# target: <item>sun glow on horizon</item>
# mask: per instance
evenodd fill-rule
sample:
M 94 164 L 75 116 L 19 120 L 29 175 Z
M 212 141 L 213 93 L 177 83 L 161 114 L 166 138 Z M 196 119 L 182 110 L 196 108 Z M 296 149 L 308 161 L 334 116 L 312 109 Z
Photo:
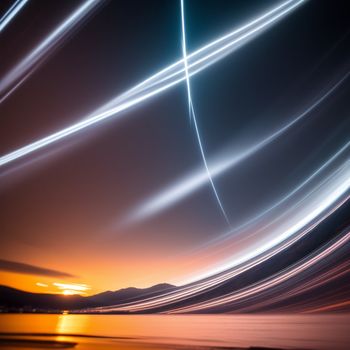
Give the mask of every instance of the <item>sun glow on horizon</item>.
M 61 291 L 58 293 L 65 295 L 84 295 L 88 294 L 85 292 L 91 289 L 91 287 L 90 286 L 86 284 L 68 283 L 64 283 L 54 282 L 53 285 Z
M 66 289 L 62 291 L 62 294 L 65 295 L 78 295 L 82 294 L 82 292 L 75 291 L 75 290 Z M 85 293 L 83 291 L 83 294 L 87 294 Z

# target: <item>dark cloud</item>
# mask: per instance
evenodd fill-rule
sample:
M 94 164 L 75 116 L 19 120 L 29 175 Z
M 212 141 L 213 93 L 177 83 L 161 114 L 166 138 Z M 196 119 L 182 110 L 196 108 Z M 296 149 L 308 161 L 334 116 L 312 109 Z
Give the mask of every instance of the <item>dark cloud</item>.
M 23 263 L 5 260 L 0 259 L 0 270 L 10 272 L 25 274 L 37 275 L 53 277 L 76 277 L 66 272 L 65 272 L 49 269 L 41 267 Z

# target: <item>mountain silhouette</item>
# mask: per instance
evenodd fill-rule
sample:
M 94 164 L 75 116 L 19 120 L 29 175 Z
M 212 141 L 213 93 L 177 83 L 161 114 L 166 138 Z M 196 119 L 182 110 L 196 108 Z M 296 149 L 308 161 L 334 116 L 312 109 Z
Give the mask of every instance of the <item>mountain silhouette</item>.
M 250 312 L 302 312 L 309 310 L 323 310 L 335 306 L 337 311 L 348 312 L 350 307 L 350 264 L 349 257 L 350 241 L 337 250 L 337 254 L 324 257 L 316 261 L 314 265 L 303 270 L 303 274 L 298 274 L 298 278 L 290 278 L 273 288 L 266 288 L 258 293 L 250 295 L 232 302 L 210 306 L 203 313 L 221 313 L 236 312 L 246 308 Z M 219 300 L 233 293 L 246 290 L 259 283 L 264 283 L 285 273 L 290 267 L 294 268 L 323 251 L 333 242 L 341 237 L 350 230 L 350 202 L 348 202 L 306 235 L 267 260 L 255 265 L 239 274 L 193 293 L 188 293 L 186 297 L 170 298 L 168 302 L 162 304 L 150 303 L 147 308 L 140 311 L 128 311 L 138 313 L 164 313 L 213 300 Z M 123 304 L 152 297 L 164 295 L 170 292 L 182 294 L 183 288 L 191 288 L 191 285 L 179 287 L 164 283 L 143 289 L 127 288 L 115 291 L 108 291 L 88 297 L 78 296 L 66 296 L 50 294 L 29 293 L 4 286 L 0 286 L 0 311 L 43 311 L 75 310 Z M 314 283 L 311 288 L 304 288 L 310 281 L 310 274 L 315 274 L 314 268 L 317 273 L 328 274 L 331 268 L 343 273 L 332 274 L 332 278 L 326 278 L 323 283 Z M 102 312 L 121 313 L 113 310 L 98 310 Z M 294 288 L 299 293 L 290 293 Z
M 175 290 L 177 287 L 173 285 L 165 283 L 161 283 L 151 287 L 142 289 L 133 287 L 121 289 L 116 291 L 107 291 L 91 296 L 86 297 L 78 295 L 66 296 L 55 294 L 32 293 L 5 286 L 0 284 L 0 310 L 7 311 L 29 311 L 38 310 L 53 311 L 69 309 L 79 309 L 89 307 L 107 306 L 126 302 L 139 300 L 148 297 L 156 296 L 165 292 Z

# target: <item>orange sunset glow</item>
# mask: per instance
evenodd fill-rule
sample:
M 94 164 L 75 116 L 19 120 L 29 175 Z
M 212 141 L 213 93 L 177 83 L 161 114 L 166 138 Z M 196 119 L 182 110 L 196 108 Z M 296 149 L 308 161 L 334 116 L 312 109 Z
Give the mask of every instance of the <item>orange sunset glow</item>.
M 350 0 L 172 0 L 0 0 L 0 349 L 35 349 L 120 350 L 269 349 L 350 350 Z
M 115 290 L 128 287 L 131 285 L 140 288 L 145 288 L 165 281 L 170 283 L 179 284 L 189 281 L 197 274 L 205 274 L 208 268 L 214 268 L 218 257 L 229 257 L 232 250 L 229 247 L 227 252 L 221 247 L 215 254 L 212 250 L 207 256 L 202 254 L 197 256 L 192 254 L 189 256 L 182 254 L 177 256 L 158 259 L 147 259 L 147 266 L 145 266 L 142 260 L 134 262 L 130 264 L 128 258 L 124 264 L 117 260 L 114 266 L 121 266 L 114 268 L 108 259 L 104 264 L 103 259 L 95 258 L 94 261 L 99 261 L 98 266 L 87 259 L 78 263 L 74 264 L 67 263 L 67 267 L 74 277 L 60 277 L 62 278 L 7 272 L 0 271 L 0 278 L 3 283 L 12 287 L 31 292 L 40 293 L 50 293 L 66 295 L 77 295 L 87 296 L 108 290 Z M 156 268 L 161 264 L 163 268 L 159 270 Z M 63 271 L 65 265 L 62 264 L 60 268 Z

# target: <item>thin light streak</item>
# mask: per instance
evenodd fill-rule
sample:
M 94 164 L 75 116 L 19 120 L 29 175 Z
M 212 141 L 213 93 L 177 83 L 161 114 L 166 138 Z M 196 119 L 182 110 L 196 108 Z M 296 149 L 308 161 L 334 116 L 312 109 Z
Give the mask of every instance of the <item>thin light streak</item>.
M 98 113 L 89 116 L 85 119 L 79 122 L 61 130 L 0 157 L 0 166 L 2 166 L 56 142 L 77 132 L 122 112 L 133 106 L 150 98 L 185 80 L 184 71 L 184 60 L 182 59 L 174 64 L 161 71 L 135 87 L 100 108 Z M 247 39 L 251 38 L 260 33 L 292 11 L 306 0 L 301 0 L 297 1 L 289 0 L 237 30 L 203 47 L 186 57 L 189 59 L 194 58 L 197 60 L 188 65 L 190 76 L 196 74 L 207 67 L 239 47 Z M 224 39 L 229 42 L 224 45 L 217 47 Z M 236 38 L 233 34 L 237 35 L 241 31 L 244 33 Z M 175 73 L 169 72 L 175 68 Z M 248 29 L 247 33 L 243 31 Z
M 227 223 L 230 225 L 228 217 L 222 203 L 215 185 L 209 168 L 207 162 L 205 153 L 198 126 L 197 121 L 196 115 L 193 104 L 191 93 L 191 87 L 189 75 L 188 70 L 187 53 L 186 42 L 185 17 L 184 0 L 181 0 L 181 18 L 182 38 L 182 42 L 183 58 L 185 70 L 185 74 L 187 90 L 188 103 L 189 115 L 191 121 L 192 119 L 195 128 L 196 136 L 200 151 L 204 166 L 211 186 L 215 197 L 217 202 L 224 217 Z
M 221 53 L 231 46 L 260 30 L 277 20 L 298 6 L 303 2 L 308 0 L 289 0 L 282 3 L 278 6 L 251 21 L 235 30 L 204 46 L 187 56 L 187 61 L 192 61 L 194 58 L 194 64 L 189 66 L 190 70 L 194 66 L 201 63 L 214 55 Z M 183 59 L 182 59 L 155 74 L 134 87 L 130 92 L 136 91 L 153 81 L 153 85 L 173 77 L 182 73 L 183 71 Z M 180 66 L 181 69 L 170 75 L 171 70 Z M 248 29 L 250 29 L 247 33 L 236 38 L 236 36 Z M 170 73 L 163 78 L 159 81 L 159 78 L 166 73 Z M 260 23 L 261 22 L 263 23 L 257 27 L 254 26 Z M 213 54 L 207 55 L 208 50 Z M 198 56 L 204 59 L 203 60 L 199 60 Z M 214 48 L 219 45 L 218 49 Z M 224 43 L 228 40 L 228 44 Z M 251 26 L 253 27 L 250 31 Z
M 0 97 L 1 95 L 0 103 L 6 100 L 30 75 L 34 70 L 38 68 L 39 64 L 43 62 L 62 39 L 70 32 L 94 9 L 95 9 L 100 2 L 97 0 L 87 0 L 72 13 L 37 46 L 14 67 L 0 80 Z
M 284 231 L 279 232 L 275 235 L 271 234 L 272 238 L 265 243 L 257 246 L 255 249 L 251 249 L 248 253 L 234 260 L 230 260 L 227 264 L 223 264 L 218 268 L 204 274 L 202 278 L 218 273 L 221 271 L 226 270 L 245 262 L 271 249 L 301 231 L 305 230 L 308 232 L 316 226 L 312 223 L 316 220 L 319 224 L 337 208 L 339 207 L 338 201 L 342 204 L 346 201 L 341 199 L 349 192 L 350 186 L 350 162 L 346 161 L 342 167 L 340 167 L 339 172 L 334 172 L 332 176 L 334 179 L 325 183 L 319 191 L 320 194 L 313 203 L 309 204 L 309 211 L 305 214 L 304 212 L 308 209 L 304 204 L 303 213 L 294 219 L 294 223 L 287 223 L 287 227 Z M 282 227 L 276 231 L 283 230 L 283 226 L 280 225 Z M 320 215 L 322 219 L 317 220 Z M 325 211 L 325 215 L 326 216 L 321 216 Z
M 345 263 L 330 269 L 324 273 L 320 273 L 320 275 L 304 281 L 302 285 L 298 285 L 292 289 L 288 288 L 286 292 L 277 296 L 273 298 L 269 298 L 259 303 L 254 303 L 254 305 L 238 309 L 241 312 L 246 312 L 250 310 L 259 308 L 269 306 L 274 303 L 283 301 L 291 297 L 297 296 L 311 290 L 322 286 L 344 276 L 348 273 L 348 263 Z
M 107 307 L 96 308 L 95 311 L 140 311 L 163 307 L 200 294 L 215 287 L 277 255 L 305 236 L 343 205 L 350 197 L 349 191 L 350 187 L 350 162 L 346 161 L 339 169 L 340 171 L 332 175 L 319 190 L 319 195 L 314 198 L 307 211 L 307 213 L 295 218 L 286 228 L 281 225 L 273 238 L 251 250 L 247 253 L 236 259 L 232 259 L 226 264 L 221 264 L 219 268 L 210 270 L 203 276 L 196 276 L 196 281 L 190 283 L 175 291 L 156 297 L 136 302 Z M 344 244 L 345 240 L 341 239 L 333 246 L 335 248 Z
M 25 5 L 28 1 L 29 0 L 17 0 L 8 10 L 3 16 L 0 20 L 0 34 L 5 28 L 15 17 Z
M 208 180 L 206 172 L 199 168 L 197 171 L 183 178 L 135 208 L 132 212 L 126 219 L 124 224 L 135 222 L 142 220 L 156 214 L 183 199 L 206 184 Z M 312 112 L 329 97 L 349 78 L 350 72 L 348 72 L 338 81 L 323 95 L 304 111 L 295 117 L 288 123 L 276 131 L 260 141 L 245 149 L 237 153 L 231 149 L 221 157 L 211 162 L 211 177 L 221 176 L 223 173 L 237 165 L 241 162 L 259 151 L 282 135 Z
M 350 145 L 350 140 L 342 147 L 307 178 L 286 195 L 279 200 L 271 206 L 249 220 L 243 224 L 238 226 L 233 230 L 229 232 L 218 237 L 210 242 L 212 244 L 217 240 L 221 240 L 233 234 L 234 233 L 239 231 L 257 221 L 271 211 L 279 206 L 293 196 L 308 184 L 341 155 L 348 149 Z
M 275 276 L 271 279 L 266 280 L 261 283 L 254 284 L 250 287 L 230 294 L 226 296 L 213 299 L 209 301 L 201 302 L 189 307 L 179 308 L 171 312 L 174 313 L 187 311 L 186 312 L 211 308 L 215 306 L 224 305 L 231 302 L 254 295 L 282 283 L 291 278 L 320 261 L 350 240 L 350 233 L 347 234 L 328 247 L 309 259 L 305 259 L 302 263 L 295 266 Z
M 186 38 L 185 21 L 185 17 L 184 0 L 180 0 L 181 12 L 181 21 L 182 43 L 182 48 L 184 67 L 185 77 L 187 89 L 188 105 L 188 112 L 190 120 L 195 117 L 195 116 L 191 114 L 194 112 L 194 108 L 193 108 L 191 92 L 189 75 L 188 71 L 187 52 Z

